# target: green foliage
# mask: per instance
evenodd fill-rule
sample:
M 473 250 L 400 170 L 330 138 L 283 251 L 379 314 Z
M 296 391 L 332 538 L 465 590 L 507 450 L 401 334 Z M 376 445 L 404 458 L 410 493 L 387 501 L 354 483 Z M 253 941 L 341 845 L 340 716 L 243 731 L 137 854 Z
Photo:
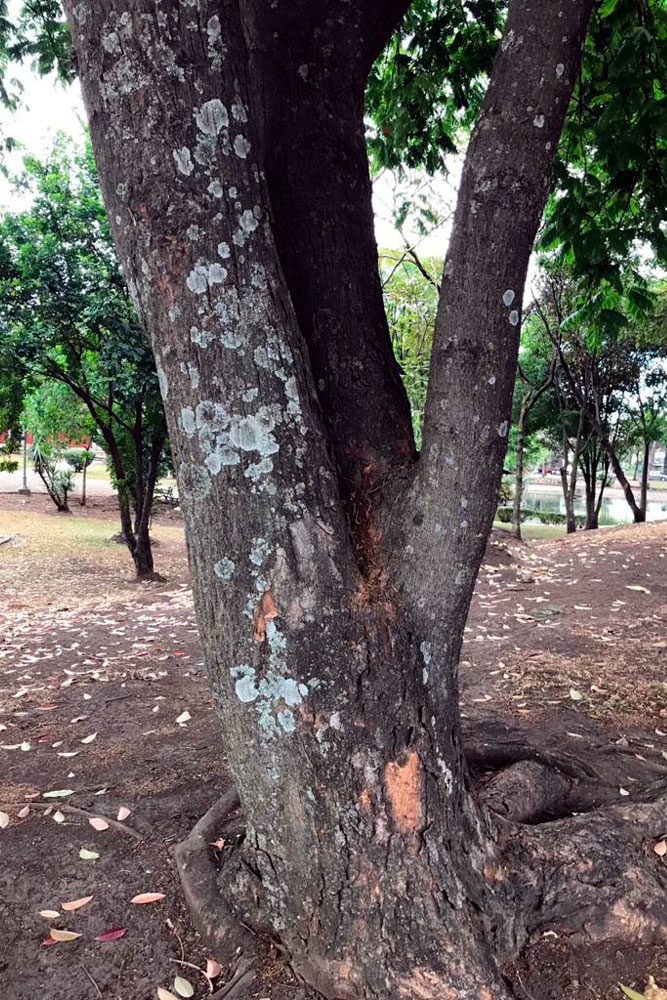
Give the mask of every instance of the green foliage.
M 373 124 L 368 133 L 369 151 L 374 168 L 404 166 L 425 168 L 431 173 L 443 167 L 446 154 L 454 151 L 476 116 L 493 63 L 505 6 L 497 0 L 414 0 L 397 31 L 371 71 L 367 86 L 367 109 Z
M 545 511 L 526 508 L 521 508 L 520 515 L 521 524 L 527 521 L 538 521 L 543 524 L 550 525 L 565 525 L 567 522 L 567 516 L 563 513 L 552 511 Z M 497 510 L 496 519 L 501 523 L 512 524 L 513 514 L 513 506 L 499 506 Z M 575 522 L 578 528 L 585 526 L 585 517 L 582 515 L 575 515 Z
M 77 397 L 67 385 L 53 379 L 44 379 L 36 381 L 24 400 L 22 422 L 25 429 L 35 437 L 61 445 L 71 442 L 80 442 L 85 439 L 92 439 L 96 430 L 95 424 L 83 401 Z
M 661 0 L 606 0 L 594 14 L 585 45 L 582 70 L 561 139 L 556 168 L 556 183 L 540 244 L 542 248 L 556 251 L 559 262 L 568 264 L 597 293 L 591 300 L 607 333 L 618 332 L 626 313 L 615 306 L 612 293 L 626 294 L 626 306 L 632 316 L 651 307 L 646 288 L 636 267 L 632 286 L 624 277 L 630 250 L 639 243 L 651 245 L 659 264 L 667 261 L 667 237 L 664 231 L 664 208 L 667 200 L 667 9 Z

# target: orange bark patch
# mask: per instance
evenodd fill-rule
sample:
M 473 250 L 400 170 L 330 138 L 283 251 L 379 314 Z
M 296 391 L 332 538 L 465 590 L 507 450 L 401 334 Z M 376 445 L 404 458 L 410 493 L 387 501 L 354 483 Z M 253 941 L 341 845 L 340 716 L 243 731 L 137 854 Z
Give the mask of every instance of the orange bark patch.
M 443 987 L 439 976 L 431 970 L 423 967 L 416 967 L 410 976 L 403 977 L 399 982 L 399 996 L 405 1000 L 457 1000 L 459 994 L 447 987 Z
M 263 593 L 259 606 L 255 609 L 254 616 L 254 629 L 253 634 L 254 640 L 260 642 L 265 640 L 266 634 L 266 622 L 278 616 L 278 610 L 275 601 L 269 590 Z
M 370 807 L 370 799 L 371 801 L 370 791 L 366 786 L 360 794 L 359 798 L 359 802 L 360 806 L 364 811 L 368 811 Z
M 419 758 L 416 752 L 412 751 L 404 755 L 403 762 L 393 761 L 386 764 L 384 772 L 385 787 L 391 805 L 393 817 L 396 824 L 401 832 L 411 834 L 416 833 L 420 826 L 422 818 L 421 796 L 422 790 L 422 770 Z
M 497 866 L 488 862 L 484 867 L 483 872 L 484 878 L 488 881 L 494 881 L 496 882 L 503 881 L 505 877 L 505 869 L 501 866 Z

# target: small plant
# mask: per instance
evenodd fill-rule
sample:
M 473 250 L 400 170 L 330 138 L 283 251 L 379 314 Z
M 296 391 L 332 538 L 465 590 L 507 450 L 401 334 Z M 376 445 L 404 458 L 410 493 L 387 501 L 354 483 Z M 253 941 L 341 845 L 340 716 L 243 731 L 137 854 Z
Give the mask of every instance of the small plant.
M 58 468 L 58 462 L 61 456 L 59 452 L 37 438 L 30 448 L 30 458 L 33 464 L 35 471 L 41 478 L 51 499 L 59 511 L 65 512 L 69 511 L 68 494 L 74 489 L 73 470 L 63 470 Z

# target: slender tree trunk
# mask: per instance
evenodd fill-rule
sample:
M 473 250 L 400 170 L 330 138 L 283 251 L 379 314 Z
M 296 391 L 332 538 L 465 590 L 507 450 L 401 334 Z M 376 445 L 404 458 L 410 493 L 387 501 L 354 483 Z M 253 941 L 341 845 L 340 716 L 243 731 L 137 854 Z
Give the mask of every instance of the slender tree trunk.
M 361 247 L 352 246 L 354 212 L 369 192 L 360 144 L 364 74 L 404 5 L 367 0 L 273 5 L 137 0 L 129 13 L 121 0 L 66 0 L 104 192 L 124 268 L 155 350 L 179 479 L 202 638 L 229 762 L 248 822 L 244 848 L 246 878 L 255 879 L 253 917 L 279 935 L 297 970 L 328 997 L 391 1000 L 505 1000 L 510 994 L 498 966 L 527 939 L 536 892 L 496 867 L 504 834 L 470 795 L 460 738 L 456 671 L 465 620 L 493 515 L 507 439 L 524 282 L 531 247 L 550 185 L 550 166 L 575 78 L 591 2 L 568 0 L 540 12 L 539 31 L 531 4 L 513 0 L 492 80 L 466 159 L 436 327 L 422 455 L 415 463 L 404 396 L 390 358 L 375 274 L 366 293 L 339 258 L 370 261 L 370 209 L 361 216 Z M 291 193 L 270 163 L 312 159 L 318 169 L 337 169 L 326 125 L 345 151 L 331 203 L 307 164 L 295 164 L 312 192 Z M 342 269 L 327 276 L 337 294 L 323 287 L 321 253 Z M 358 307 L 362 322 L 338 314 Z M 237 904 L 247 923 L 246 899 Z M 340 118 L 355 130 L 343 135 Z
M 527 413 L 526 400 L 522 400 L 519 414 L 517 434 L 516 462 L 515 483 L 512 521 L 514 536 L 521 541 L 521 512 L 523 492 L 525 425 Z
M 86 497 L 87 475 L 88 462 L 87 459 L 88 456 L 85 456 L 84 461 L 82 473 L 82 485 L 81 506 L 86 506 Z
M 648 493 L 649 474 L 652 458 L 652 447 L 650 441 L 644 441 L 643 450 L 643 458 L 640 491 L 640 500 L 639 509 L 642 515 L 640 520 L 645 521 L 646 517 Z
M 598 424 L 596 428 L 601 445 L 609 457 L 611 467 L 624 493 L 625 498 L 633 514 L 634 521 L 638 523 L 645 521 L 645 514 L 642 510 L 640 505 L 638 506 L 631 486 L 627 479 L 617 455 L 607 433 L 602 430 Z
M 578 427 L 574 448 L 570 447 L 569 439 L 565 428 L 563 428 L 563 458 L 560 473 L 566 511 L 566 529 L 568 534 L 576 532 L 576 519 L 574 504 L 580 458 L 584 416 L 583 411 L 580 411 Z M 572 453 L 571 468 L 568 476 L 568 463 L 570 452 Z
M 598 523 L 596 507 L 597 495 L 597 458 L 588 452 L 582 456 L 581 468 L 585 486 L 586 515 L 585 530 L 593 530 L 598 528 Z
M 638 477 L 639 466 L 640 460 L 640 452 L 638 449 L 635 454 L 635 458 L 633 478 L 636 481 Z
M 138 578 L 145 578 L 154 576 L 154 565 L 150 535 L 150 525 L 153 500 L 165 438 L 162 434 L 154 433 L 151 443 L 151 449 L 148 464 L 147 474 L 143 484 L 143 490 L 141 506 L 141 517 L 136 526 L 136 547 L 133 555 Z

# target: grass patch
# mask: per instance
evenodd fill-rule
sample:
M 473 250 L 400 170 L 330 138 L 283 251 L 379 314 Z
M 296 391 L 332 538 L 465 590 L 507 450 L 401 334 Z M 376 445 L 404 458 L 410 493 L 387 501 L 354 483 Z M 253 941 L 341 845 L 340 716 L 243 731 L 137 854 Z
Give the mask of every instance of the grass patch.
M 133 597 L 134 566 L 126 546 L 108 540 L 118 529 L 118 521 L 69 515 L 45 514 L 32 511 L 4 511 L 0 513 L 0 534 L 18 536 L 22 544 L 0 546 L 0 573 L 7 584 L 5 592 L 8 605 L 12 605 L 20 593 L 23 605 L 34 607 L 65 603 L 74 598 L 78 604 L 95 604 L 121 594 Z M 154 551 L 156 570 L 170 579 L 182 579 L 186 569 L 185 548 L 181 526 L 156 524 L 151 533 L 158 543 Z
M 525 523 L 521 525 L 522 537 L 525 540 L 549 539 L 557 537 L 563 537 L 566 533 L 566 527 L 563 525 L 545 525 L 539 524 Z M 512 525 L 495 521 L 493 527 L 508 532 L 512 532 Z

